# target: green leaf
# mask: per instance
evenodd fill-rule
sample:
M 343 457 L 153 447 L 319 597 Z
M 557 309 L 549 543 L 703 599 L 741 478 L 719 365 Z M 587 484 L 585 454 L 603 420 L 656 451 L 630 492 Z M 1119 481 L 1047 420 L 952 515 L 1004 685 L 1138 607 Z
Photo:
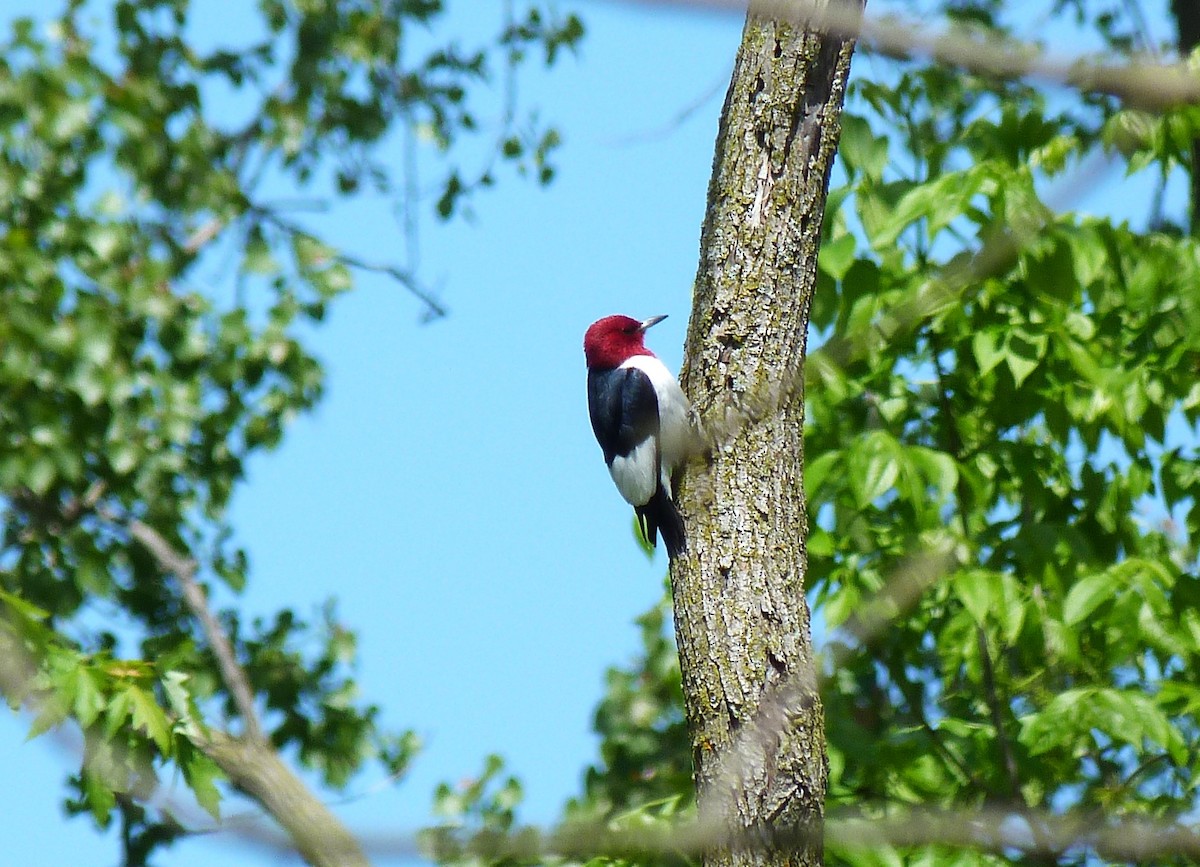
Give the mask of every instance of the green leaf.
M 930 485 L 937 489 L 939 496 L 944 499 L 950 496 L 957 486 L 959 477 L 958 466 L 953 457 L 947 453 L 920 447 L 912 447 L 907 450 L 910 460 Z
M 835 280 L 843 279 L 855 260 L 856 242 L 854 237 L 849 234 L 845 234 L 833 240 L 824 242 L 820 248 L 818 256 L 818 266 Z
M 1099 573 L 1084 577 L 1072 586 L 1063 603 L 1063 620 L 1066 625 L 1071 626 L 1080 623 L 1092 614 L 1099 606 L 1113 597 L 1113 577 L 1106 573 Z
M 27 734 L 27 740 L 32 740 L 44 733 L 58 726 L 68 718 L 70 707 L 69 703 L 55 696 L 51 696 L 39 704 L 36 715 Z
M 809 556 L 815 558 L 830 558 L 834 552 L 834 543 L 831 535 L 816 527 L 811 527 L 806 544 L 806 551 Z
M 174 730 L 194 740 L 203 735 L 203 718 L 187 685 L 190 678 L 187 674 L 177 671 L 167 671 L 160 680 L 169 706 L 176 718 Z
M 1063 722 L 1081 720 L 1080 710 L 1087 707 L 1086 703 L 1092 692 L 1086 689 L 1072 689 L 1055 696 L 1043 710 L 1025 716 L 1020 719 L 1021 728 L 1018 739 L 1029 751 L 1032 756 L 1041 755 L 1053 749 L 1069 745 L 1064 742 Z
M 280 266 L 266 240 L 259 232 L 251 237 L 245 249 L 242 262 L 242 270 L 248 274 L 265 275 L 273 275 L 279 272 Z
M 106 708 L 107 701 L 104 693 L 105 683 L 99 672 L 89 668 L 79 668 L 72 674 L 73 690 L 72 713 L 82 728 L 89 728 Z
M 1047 337 L 1043 334 L 1032 334 L 1022 331 L 1014 331 L 1009 336 L 1006 348 L 1005 360 L 1013 377 L 1015 385 L 1019 388 L 1038 365 L 1045 352 Z
M 899 454 L 894 439 L 882 431 L 872 431 L 847 452 L 848 473 L 851 485 L 856 494 L 859 507 L 866 507 L 892 489 L 899 475 Z
M 116 795 L 100 774 L 93 773 L 85 769 L 81 774 L 81 782 L 88 806 L 97 825 L 102 828 L 106 828 L 109 823 L 112 811 L 116 805 Z
M 997 329 L 987 329 L 976 332 L 972 338 L 972 354 L 979 368 L 980 375 L 985 375 L 992 371 L 1000 362 L 1005 360 L 1005 340 L 1003 332 Z
M 94 226 L 88 234 L 88 242 L 96 255 L 102 260 L 111 260 L 116 256 L 117 252 L 124 242 L 122 228 L 116 224 L 103 224 Z
M 130 685 L 123 690 L 128 695 L 133 727 L 148 736 L 155 744 L 163 756 L 171 756 L 172 738 L 170 725 L 165 713 L 150 693 L 136 686 Z
M 842 128 L 838 155 L 848 166 L 872 179 L 879 180 L 882 176 L 888 158 L 888 141 L 884 136 L 875 136 L 866 120 L 850 113 L 844 113 L 842 120 Z
M 952 586 L 955 594 L 978 625 L 985 625 L 989 615 L 994 609 L 1001 598 L 1000 589 L 1001 577 L 985 570 L 972 570 L 956 574 L 952 579 Z
M 931 239 L 953 221 L 966 213 L 972 199 L 981 192 L 986 184 L 990 184 L 991 166 L 980 164 L 964 171 L 948 173 L 929 182 L 915 186 L 900 199 L 890 218 L 871 235 L 877 249 L 895 244 L 900 234 L 913 223 L 923 218 L 928 222 L 927 233 Z
M 105 710 L 105 723 L 104 730 L 106 738 L 112 739 L 129 718 L 132 711 L 132 701 L 127 691 L 121 690 L 114 693 L 108 701 Z
M 216 821 L 220 821 L 220 791 L 216 785 L 216 780 L 225 778 L 219 768 L 211 759 L 185 739 L 180 739 L 178 751 L 178 761 L 186 783 L 191 790 L 198 804 Z
M 640 522 L 636 513 L 631 516 L 634 540 L 647 559 L 653 560 L 656 550 L 644 533 Z
M 47 454 L 40 454 L 30 461 L 25 472 L 25 483 L 35 494 L 43 495 L 47 493 L 55 481 L 57 474 L 56 464 L 52 456 Z
M 862 595 L 858 588 L 851 585 L 839 587 L 839 591 L 828 596 L 819 608 L 828 627 L 832 629 L 839 627 L 858 609 L 862 601 Z
M 0 601 L 7 610 L 3 613 L 7 616 L 16 615 L 25 621 L 42 621 L 49 617 L 49 612 L 12 593 L 0 590 Z
M 299 264 L 305 268 L 317 268 L 326 266 L 334 259 L 336 252 L 332 247 L 313 236 L 303 233 L 295 233 L 292 238 L 294 254 Z
M 134 444 L 126 442 L 115 443 L 107 455 L 114 471 L 119 474 L 123 475 L 131 473 L 136 467 L 141 456 L 141 452 Z
M 810 503 L 820 500 L 823 494 L 822 487 L 829 474 L 842 457 L 839 451 L 829 451 L 805 462 L 805 490 Z

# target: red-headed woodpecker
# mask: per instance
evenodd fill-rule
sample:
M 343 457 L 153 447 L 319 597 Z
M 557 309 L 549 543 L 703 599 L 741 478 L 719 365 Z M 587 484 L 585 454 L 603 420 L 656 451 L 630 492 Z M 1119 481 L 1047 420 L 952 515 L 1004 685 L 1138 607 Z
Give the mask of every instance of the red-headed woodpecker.
M 633 505 L 645 539 L 654 546 L 660 530 L 671 559 L 686 551 L 685 527 L 672 499 L 672 474 L 686 459 L 694 440 L 689 404 L 673 374 L 644 344 L 644 331 L 667 317 L 658 316 L 642 321 L 618 315 L 601 318 L 588 328 L 583 342 L 588 375 L 588 398 L 591 423 L 616 487 L 627 502 Z

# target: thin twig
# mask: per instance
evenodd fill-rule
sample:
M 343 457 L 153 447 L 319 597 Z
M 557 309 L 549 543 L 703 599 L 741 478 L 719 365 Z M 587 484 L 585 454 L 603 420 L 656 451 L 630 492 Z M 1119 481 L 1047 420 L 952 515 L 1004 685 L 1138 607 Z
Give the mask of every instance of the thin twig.
M 347 266 L 361 270 L 384 274 L 397 282 L 426 306 L 425 321 L 447 316 L 449 311 L 433 294 L 421 286 L 412 272 L 393 264 L 372 262 L 342 251 L 334 251 L 331 256 L 333 260 Z M 309 238 L 314 237 L 311 233 L 299 225 L 288 220 L 273 210 L 259 205 L 253 205 L 250 211 L 277 228 L 292 235 Z
M 1009 785 L 1010 795 L 1015 803 L 1021 796 L 1021 787 L 1015 755 L 1004 724 L 1003 707 L 998 692 L 993 664 L 984 629 L 980 625 L 977 629 L 977 643 L 980 657 L 985 697 L 996 736 L 996 741 Z
M 196 229 L 188 236 L 183 245 L 184 252 L 193 255 L 197 253 L 205 246 L 219 235 L 226 225 L 225 221 L 214 216 Z
M 711 101 L 728 85 L 729 71 L 724 69 L 721 74 L 700 94 L 678 111 L 665 123 L 655 128 L 629 133 L 611 140 L 613 146 L 628 146 L 663 139 L 675 132 Z
M 402 285 L 413 295 L 425 304 L 427 309 L 427 320 L 448 316 L 449 310 L 433 294 L 421 286 L 411 272 L 392 264 L 371 262 L 345 252 L 337 252 L 334 258 L 348 266 L 366 271 L 384 274 Z
M 987 792 L 987 787 L 983 779 L 956 754 L 945 741 L 943 730 L 934 727 L 925 709 L 921 685 L 913 682 L 901 672 L 896 671 L 903 665 L 889 664 L 887 668 L 894 682 L 908 703 L 916 720 L 936 751 L 953 770 L 958 772 L 961 781 L 966 783 L 979 792 Z

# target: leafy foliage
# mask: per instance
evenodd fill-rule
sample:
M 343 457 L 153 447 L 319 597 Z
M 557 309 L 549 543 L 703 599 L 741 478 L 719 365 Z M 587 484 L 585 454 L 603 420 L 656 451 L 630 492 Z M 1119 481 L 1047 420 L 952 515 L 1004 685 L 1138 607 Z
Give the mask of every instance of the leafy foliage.
M 446 180 L 433 205 L 445 217 L 466 204 L 466 196 L 495 182 L 501 164 L 548 183 L 558 134 L 509 108 L 498 130 L 477 117 L 476 93 L 538 50 L 549 64 L 581 37 L 579 21 L 530 6 L 525 20 L 504 22 L 492 41 L 472 50 L 436 35 L 446 10 L 439 0 L 263 0 L 231 43 L 205 48 L 193 40 L 193 19 L 217 7 L 178 0 L 117 0 L 98 12 L 71 0 L 53 22 L 18 19 L 0 46 L 0 405 L 0 638 L 5 644 L 4 692 L 10 703 L 35 708 L 34 735 L 72 719 L 84 733 L 88 751 L 67 805 L 105 825 L 120 817 L 127 865 L 141 864 L 180 831 L 169 810 L 139 807 L 163 767 L 174 765 L 201 806 L 216 816 L 220 797 L 216 768 L 200 747 L 206 727 L 230 725 L 240 713 L 168 569 L 129 534 L 134 518 L 198 561 L 202 576 L 238 593 L 248 579 L 249 565 L 224 516 L 249 457 L 278 444 L 289 421 L 321 397 L 322 369 L 297 336 L 302 325 L 322 320 L 328 305 L 352 286 L 356 255 L 330 247 L 264 194 L 287 187 L 324 200 L 369 189 L 405 200 L 410 184 L 383 146 L 405 129 L 434 144 Z M 289 610 L 247 626 L 230 610 L 221 615 L 264 713 L 269 737 L 337 789 L 371 759 L 398 775 L 418 745 L 412 733 L 388 734 L 353 690 L 354 638 L 328 608 L 312 626 Z M 236 262 L 236 294 L 208 289 L 196 271 L 218 251 Z M 482 173 L 463 169 L 463 145 L 474 139 L 493 156 Z M 415 277 L 391 268 L 410 287 Z
M 821 333 L 863 348 L 847 365 L 815 364 L 808 388 L 807 484 L 812 515 L 809 581 L 816 610 L 833 631 L 923 551 L 948 552 L 956 565 L 883 631 L 849 652 L 825 690 L 833 804 L 883 810 L 888 803 L 965 808 L 1001 805 L 1026 818 L 1036 841 L 1039 815 L 1096 809 L 1168 817 L 1194 808 L 1193 758 L 1198 722 L 1188 698 L 1200 658 L 1190 611 L 1200 584 L 1190 543 L 1200 530 L 1196 479 L 1174 469 L 1194 462 L 1200 395 L 1194 384 L 1200 355 L 1196 241 L 1161 220 L 1147 231 L 1113 220 L 1051 209 L 1045 185 L 1133 126 L 1129 112 L 1105 103 L 1051 113 L 1044 96 L 1025 84 L 989 85 L 943 69 L 902 68 L 895 86 L 857 85 L 871 113 L 844 123 L 845 207 L 831 219 L 813 325 Z M 1130 174 L 1152 164 L 1165 173 L 1184 163 L 1180 143 L 1196 135 L 1195 112 L 1182 109 L 1148 123 L 1123 152 Z M 1001 252 L 978 257 L 959 295 L 910 327 L 889 327 L 884 343 L 859 338 L 950 274 L 972 248 Z M 883 853 L 839 852 L 848 863 L 876 863 Z M 1061 863 L 1084 863 L 1090 855 L 1083 848 L 1062 855 Z
M 636 620 L 641 632 L 642 651 L 627 668 L 610 668 L 606 675 L 607 690 L 595 713 L 594 728 L 601 738 L 600 753 L 602 764 L 587 768 L 582 797 L 568 804 L 565 818 L 570 822 L 603 823 L 611 832 L 665 831 L 694 814 L 695 800 L 692 781 L 692 763 L 684 714 L 680 667 L 673 637 L 669 633 L 670 589 L 659 603 Z M 646 855 L 632 861 L 626 858 L 592 858 L 589 865 L 648 863 L 652 856 Z M 668 865 L 680 864 L 680 858 L 662 853 L 652 860 Z
M 627 668 L 611 668 L 606 675 L 607 690 L 596 711 L 594 726 L 601 739 L 601 764 L 586 771 L 584 797 L 578 805 L 581 812 L 595 811 L 604 816 L 615 810 L 628 810 L 668 798 L 682 797 L 685 804 L 691 801 L 691 761 L 687 749 L 686 725 L 682 711 L 681 675 L 673 641 L 663 630 L 669 622 L 670 604 L 667 598 L 636 620 L 641 632 L 642 654 Z

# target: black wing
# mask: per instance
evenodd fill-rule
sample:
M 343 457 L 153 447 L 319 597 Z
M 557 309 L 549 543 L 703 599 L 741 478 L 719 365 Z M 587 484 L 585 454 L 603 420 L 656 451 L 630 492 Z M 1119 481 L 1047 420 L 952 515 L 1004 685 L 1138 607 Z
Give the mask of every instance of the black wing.
M 616 456 L 626 456 L 649 437 L 656 435 L 659 429 L 658 401 L 652 382 L 644 372 L 635 368 L 617 368 L 609 370 L 588 370 L 588 394 L 590 418 L 595 435 L 603 451 L 606 463 L 610 465 Z

